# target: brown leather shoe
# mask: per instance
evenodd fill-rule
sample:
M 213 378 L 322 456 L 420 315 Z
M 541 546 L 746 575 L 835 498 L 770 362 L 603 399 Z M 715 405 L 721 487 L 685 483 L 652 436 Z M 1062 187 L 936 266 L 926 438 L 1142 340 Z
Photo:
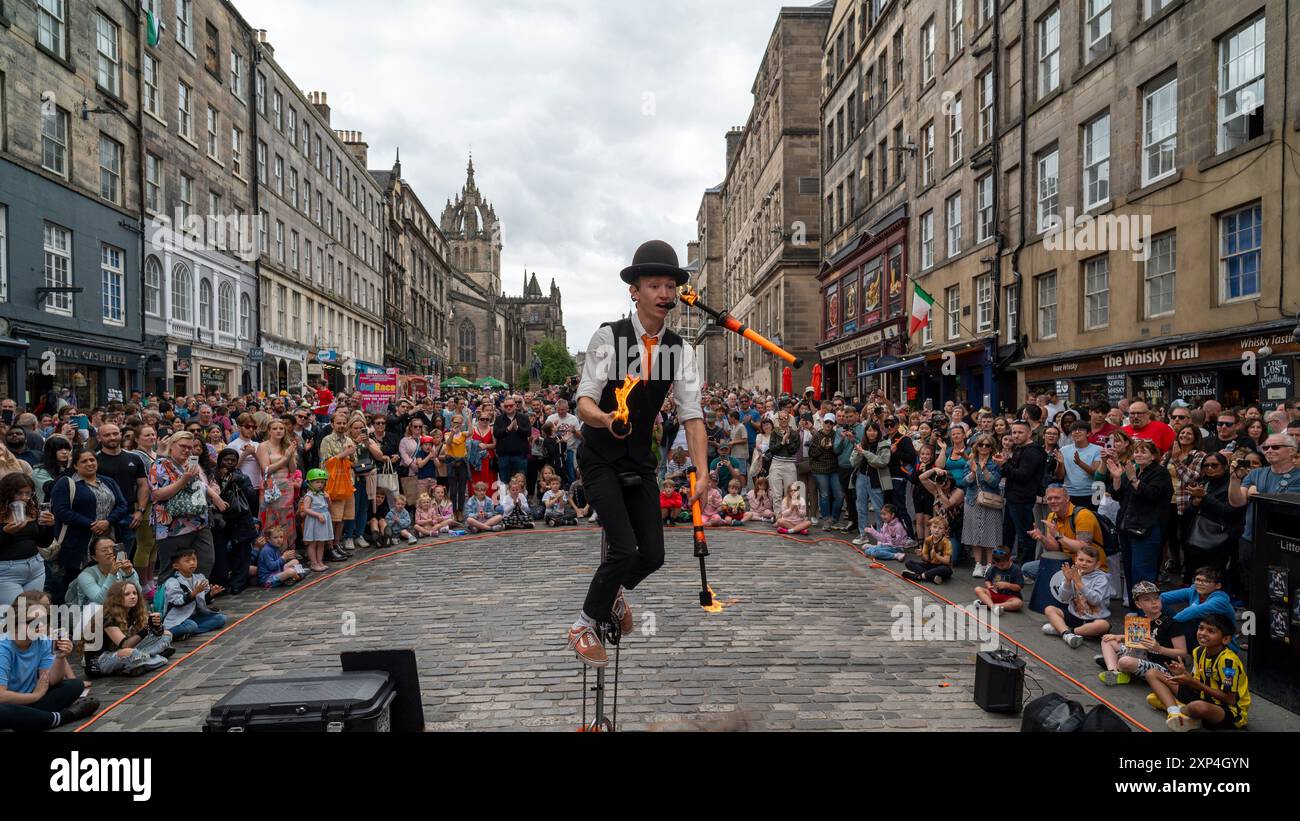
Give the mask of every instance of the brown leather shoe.
M 576 651 L 579 658 L 585 665 L 597 668 L 604 668 L 608 662 L 608 656 L 595 630 L 590 627 L 582 626 L 571 628 L 568 634 L 568 648 Z
M 634 627 L 634 619 L 631 609 L 626 600 L 624 595 L 621 591 L 617 596 L 611 610 L 611 617 L 617 621 L 619 625 L 620 631 L 623 635 L 629 635 L 632 631 Z

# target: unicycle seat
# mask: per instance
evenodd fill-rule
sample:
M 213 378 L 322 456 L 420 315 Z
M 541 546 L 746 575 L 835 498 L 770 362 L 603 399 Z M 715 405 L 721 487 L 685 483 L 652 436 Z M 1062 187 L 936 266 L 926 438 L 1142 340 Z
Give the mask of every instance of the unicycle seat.
M 621 484 L 624 488 L 637 488 L 641 487 L 643 483 L 643 479 L 641 475 L 636 473 L 621 473 L 619 476 Z

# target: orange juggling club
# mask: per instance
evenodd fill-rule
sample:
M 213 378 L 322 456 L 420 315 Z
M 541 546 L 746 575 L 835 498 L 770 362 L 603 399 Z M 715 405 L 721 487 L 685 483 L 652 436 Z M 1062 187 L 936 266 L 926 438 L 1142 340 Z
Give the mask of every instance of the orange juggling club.
M 795 369 L 803 368 L 803 361 L 746 326 L 726 312 L 714 309 L 700 301 L 698 292 L 689 285 L 679 287 L 679 297 L 687 306 L 697 307 L 712 317 L 716 324 L 745 338 L 777 357 L 791 364 Z

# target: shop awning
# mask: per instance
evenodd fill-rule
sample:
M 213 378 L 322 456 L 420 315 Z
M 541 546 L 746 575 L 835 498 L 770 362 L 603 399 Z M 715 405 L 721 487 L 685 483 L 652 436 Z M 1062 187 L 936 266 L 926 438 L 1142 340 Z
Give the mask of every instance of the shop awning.
M 858 378 L 864 378 L 884 373 L 888 373 L 913 367 L 919 365 L 924 365 L 926 361 L 926 357 L 917 357 L 909 360 L 901 360 L 881 365 L 858 374 Z

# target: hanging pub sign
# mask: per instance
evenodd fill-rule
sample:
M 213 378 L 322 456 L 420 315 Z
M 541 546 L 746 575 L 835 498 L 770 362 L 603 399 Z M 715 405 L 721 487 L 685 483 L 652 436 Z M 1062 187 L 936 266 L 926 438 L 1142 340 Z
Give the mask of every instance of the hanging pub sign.
M 1194 407 L 1199 406 L 1204 400 L 1218 398 L 1220 389 L 1218 372 L 1203 372 L 1179 373 L 1174 375 L 1173 399 L 1182 400 Z
M 1258 362 L 1259 397 L 1262 408 L 1266 411 L 1275 410 L 1295 395 L 1294 390 L 1294 358 L 1287 356 L 1266 359 Z

